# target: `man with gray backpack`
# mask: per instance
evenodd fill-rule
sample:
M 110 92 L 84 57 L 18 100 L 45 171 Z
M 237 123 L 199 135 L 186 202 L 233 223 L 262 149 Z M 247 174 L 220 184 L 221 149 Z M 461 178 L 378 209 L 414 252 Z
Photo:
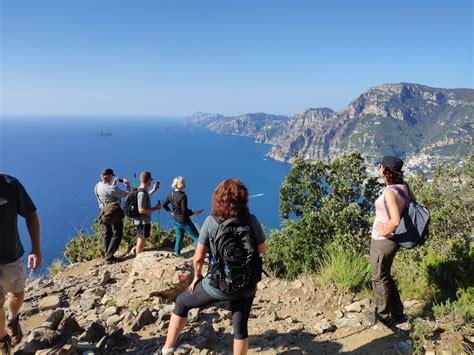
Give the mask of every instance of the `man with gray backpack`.
M 121 207 L 121 199 L 127 196 L 130 191 L 130 182 L 126 179 L 113 178 L 115 175 L 112 169 L 106 168 L 101 171 L 101 181 L 96 184 L 94 190 L 99 206 L 100 211 L 99 216 L 99 221 L 103 224 L 104 228 L 103 249 L 106 263 L 113 263 L 119 260 L 113 255 L 118 249 L 123 236 L 123 223 L 124 213 Z M 126 187 L 126 191 L 119 188 L 117 183 L 123 183 Z

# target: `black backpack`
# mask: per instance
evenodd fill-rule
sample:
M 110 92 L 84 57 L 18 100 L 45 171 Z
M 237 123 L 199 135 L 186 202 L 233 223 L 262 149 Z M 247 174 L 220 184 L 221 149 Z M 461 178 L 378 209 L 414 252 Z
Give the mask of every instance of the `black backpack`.
M 210 265 L 211 285 L 225 293 L 232 294 L 242 290 L 253 290 L 262 277 L 262 260 L 258 252 L 257 241 L 252 229 L 246 220 L 242 220 L 237 218 L 230 218 L 220 223 L 217 231 L 214 237 L 211 236 L 210 241 L 211 254 Z
M 140 214 L 138 208 L 138 200 L 137 196 L 139 191 L 145 191 L 142 189 L 138 189 L 134 188 L 127 196 L 125 201 L 124 208 L 125 215 L 130 218 L 138 218 Z

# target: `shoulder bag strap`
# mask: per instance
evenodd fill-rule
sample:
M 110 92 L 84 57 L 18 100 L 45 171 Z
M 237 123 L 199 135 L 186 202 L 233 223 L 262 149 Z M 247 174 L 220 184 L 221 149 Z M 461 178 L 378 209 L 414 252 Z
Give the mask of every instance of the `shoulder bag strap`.
M 101 204 L 105 207 L 106 206 L 105 204 L 100 198 L 97 191 L 98 185 L 100 183 L 97 183 L 94 190 L 95 190 L 95 191 L 97 198 Z

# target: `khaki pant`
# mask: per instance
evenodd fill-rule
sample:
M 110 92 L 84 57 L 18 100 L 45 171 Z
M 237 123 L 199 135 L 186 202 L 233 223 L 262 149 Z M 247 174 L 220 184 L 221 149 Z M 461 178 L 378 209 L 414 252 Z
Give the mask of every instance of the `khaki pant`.
M 20 257 L 16 262 L 5 264 L 0 264 L 0 293 L 3 293 L 5 295 L 9 292 L 15 293 L 19 293 L 24 291 L 26 276 L 25 268 Z
M 374 295 L 375 310 L 379 318 L 386 319 L 390 316 L 395 317 L 403 316 L 404 309 L 395 283 L 391 275 L 391 267 L 396 253 L 401 247 L 390 239 L 378 240 L 371 239 L 370 258 L 372 277 Z

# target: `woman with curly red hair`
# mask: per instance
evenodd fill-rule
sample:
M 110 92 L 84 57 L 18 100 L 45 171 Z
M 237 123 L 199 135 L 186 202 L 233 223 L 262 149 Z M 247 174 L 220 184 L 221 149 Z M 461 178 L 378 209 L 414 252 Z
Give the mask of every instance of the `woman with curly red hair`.
M 211 284 L 210 272 L 203 278 L 202 271 L 204 259 L 210 248 L 210 239 L 214 237 L 221 223 L 232 218 L 238 218 L 248 224 L 257 243 L 258 252 L 262 255 L 266 250 L 265 237 L 261 225 L 255 216 L 250 213 L 248 206 L 248 190 L 240 179 L 226 179 L 219 184 L 214 191 L 212 198 L 212 210 L 202 226 L 196 251 L 193 259 L 194 279 L 188 289 L 179 295 L 171 318 L 166 341 L 161 353 L 166 354 L 173 353 L 176 341 L 187 320 L 189 309 L 206 307 L 220 301 L 230 301 L 234 333 L 233 354 L 246 354 L 248 349 L 248 333 L 247 324 L 252 304 L 256 291 L 255 285 L 243 289 L 231 294 L 222 291 Z

